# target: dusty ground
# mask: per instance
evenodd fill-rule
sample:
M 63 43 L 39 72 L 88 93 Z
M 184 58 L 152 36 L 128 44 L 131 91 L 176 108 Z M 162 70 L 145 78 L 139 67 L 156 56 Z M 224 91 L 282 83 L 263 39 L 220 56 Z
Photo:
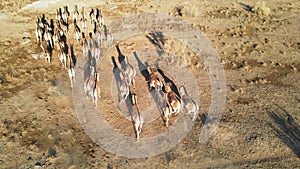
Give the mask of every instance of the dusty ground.
M 69 2 L 70 10 L 76 3 L 80 6 L 84 5 L 88 7 L 99 7 L 103 9 L 104 16 L 109 21 L 134 13 L 153 12 L 165 13 L 176 16 L 189 21 L 195 25 L 208 36 L 218 53 L 225 70 L 227 87 L 226 104 L 221 121 L 215 134 L 204 144 L 198 144 L 198 138 L 202 127 L 200 118 L 184 140 L 168 152 L 152 157 L 144 159 L 130 159 L 112 154 L 99 147 L 90 139 L 81 126 L 76 116 L 73 105 L 72 92 L 66 71 L 61 69 L 58 59 L 54 58 L 54 64 L 48 65 L 44 59 L 34 59 L 41 52 L 35 41 L 34 32 L 35 27 L 34 23 L 35 15 L 43 13 L 54 19 L 55 9 L 64 5 L 63 1 L 46 7 L 30 11 L 20 9 L 32 1 L 14 1 L 0 1 L 1 12 L 0 17 L 1 24 L 0 91 L 0 112 L 1 116 L 0 143 L 0 168 L 31 168 L 42 166 L 50 168 L 206 168 L 297 168 L 300 164 L 300 100 L 299 93 L 300 47 L 299 14 L 300 2 L 296 0 L 282 1 L 284 0 L 266 1 L 266 7 L 270 8 L 270 15 L 264 15 L 249 11 L 249 7 L 255 7 L 255 1 L 246 0 L 241 3 L 234 1 L 193 1 L 189 2 L 181 1 L 136 1 L 132 3 L 127 3 L 116 1 L 110 1 L 99 3 L 93 1 Z M 210 104 L 210 84 L 203 65 L 200 60 L 192 60 L 192 66 L 201 90 L 200 101 L 200 113 L 202 118 L 208 112 Z M 112 107 L 114 103 L 108 99 L 111 93 L 103 91 L 103 98 L 99 101 L 100 106 L 105 106 L 114 114 L 105 117 L 114 127 L 124 134 L 133 137 L 132 126 L 123 128 L 122 124 L 131 124 L 123 118 L 117 124 L 115 118 L 119 118 L 118 111 Z M 124 53 L 129 54 L 140 46 L 151 46 L 147 39 L 139 38 L 126 41 L 120 43 Z M 116 51 L 111 51 L 110 56 L 106 57 L 107 67 L 103 67 L 103 72 L 111 70 L 112 64 L 109 59 L 113 55 L 117 55 Z M 165 131 L 162 121 L 156 120 L 153 125 L 156 131 Z M 150 127 L 145 125 L 144 137 L 154 134 Z M 170 46 L 166 46 L 166 50 L 170 50 L 177 44 L 172 42 Z M 76 54 L 81 49 L 76 48 Z

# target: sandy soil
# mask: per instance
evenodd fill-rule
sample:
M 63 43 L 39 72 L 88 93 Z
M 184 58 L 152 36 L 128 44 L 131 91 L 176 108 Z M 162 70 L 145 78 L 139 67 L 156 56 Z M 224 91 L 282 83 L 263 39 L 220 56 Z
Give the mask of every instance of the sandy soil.
M 209 110 L 211 93 L 208 75 L 201 60 L 192 59 L 190 69 L 194 74 L 200 90 L 200 114 L 193 128 L 181 142 L 169 151 L 153 157 L 138 159 L 131 159 L 114 155 L 97 146 L 85 132 L 77 118 L 73 103 L 72 91 L 66 71 L 62 69 L 58 59 L 54 56 L 54 62 L 49 66 L 44 59 L 38 57 L 41 51 L 35 40 L 35 16 L 44 13 L 50 18 L 55 18 L 55 9 L 65 5 L 63 1 L 34 8 L 21 9 L 33 0 L 25 0 L 16 2 L 0 0 L 0 7 L 1 35 L 0 42 L 1 49 L 0 60 L 0 135 L 0 168 L 31 168 L 43 166 L 47 168 L 184 168 L 297 168 L 300 164 L 300 90 L 299 86 L 300 74 L 300 19 L 299 15 L 300 7 L 300 2 L 296 0 L 287 0 L 265 1 L 270 11 L 269 16 L 258 12 L 251 12 L 250 8 L 256 5 L 255 1 L 246 0 L 241 2 L 216 0 L 206 1 L 150 1 L 146 0 L 127 2 L 116 0 L 99 2 L 95 1 L 72 1 L 67 4 L 72 11 L 74 4 L 88 8 L 95 7 L 101 8 L 108 23 L 115 19 L 132 14 L 147 12 L 154 12 L 163 13 L 179 17 L 190 22 L 204 32 L 218 53 L 225 71 L 227 87 L 226 104 L 221 121 L 217 128 L 217 132 L 204 144 L 199 144 L 198 140 L 206 115 Z M 99 109 L 103 108 L 112 113 L 103 117 L 119 132 L 130 137 L 134 137 L 133 128 L 128 119 L 120 117 L 119 111 L 114 107 L 115 100 L 110 99 L 112 93 L 107 89 L 102 93 L 103 97 L 99 101 Z M 132 55 L 133 51 L 142 47 L 149 49 L 156 49 L 144 36 L 120 41 L 120 47 L 125 55 Z M 144 125 L 143 137 L 153 136 L 157 131 L 162 132 L 167 131 L 160 119 L 155 119 L 151 125 Z M 117 56 L 116 50 L 111 50 L 102 62 L 108 67 L 100 67 L 104 77 L 112 79 L 111 75 L 105 76 L 105 72 L 112 70 L 111 56 Z M 166 52 L 181 47 L 178 42 L 167 39 L 165 47 Z M 141 101 L 142 107 L 146 109 L 150 99 L 145 96 Z M 143 86 L 135 92 L 142 93 L 142 89 L 146 88 L 146 84 L 139 84 Z M 185 48 L 175 54 L 180 55 L 189 50 Z M 143 77 L 139 73 L 136 80 L 140 82 Z M 80 53 L 80 49 L 77 45 L 75 49 L 76 54 Z M 171 118 L 171 124 L 175 122 L 175 118 Z M 105 90 L 105 84 L 100 86 Z

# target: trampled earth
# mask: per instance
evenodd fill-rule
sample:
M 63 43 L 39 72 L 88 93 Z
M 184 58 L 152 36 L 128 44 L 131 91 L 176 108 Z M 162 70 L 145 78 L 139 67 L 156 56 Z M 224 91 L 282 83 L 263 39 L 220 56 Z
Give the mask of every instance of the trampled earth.
M 202 0 L 180 1 L 137 0 L 122 2 L 118 0 L 100 1 L 34 1 L 30 0 L 16 1 L 1 1 L 0 26 L 1 33 L 0 44 L 1 48 L 0 59 L 0 168 L 33 168 L 37 167 L 56 168 L 257 168 L 296 168 L 300 166 L 300 72 L 300 16 L 299 18 L 300 2 L 296 0 L 283 0 L 259 2 L 247 0 L 241 1 Z M 205 121 L 212 105 L 212 86 L 209 75 L 209 68 L 189 46 L 170 36 L 164 36 L 147 32 L 121 39 L 114 35 L 114 45 L 118 44 L 122 52 L 135 67 L 140 68 L 137 59 L 152 66 L 158 63 L 164 71 L 168 66 L 192 73 L 193 81 L 181 80 L 185 77 L 192 77 L 175 71 L 166 71 L 165 74 L 177 85 L 190 85 L 188 90 L 200 107 L 199 114 L 192 128 L 176 146 L 160 154 L 145 158 L 127 158 L 107 151 L 92 139 L 84 129 L 82 123 L 85 119 L 79 119 L 74 104 L 79 99 L 92 105 L 91 98 L 77 98 L 72 90 L 67 72 L 62 66 L 57 56 L 57 50 L 53 54 L 53 61 L 50 65 L 40 56 L 42 51 L 35 38 L 36 16 L 45 14 L 48 19 L 55 19 L 56 9 L 67 5 L 72 16 L 75 3 L 80 8 L 85 7 L 88 20 L 88 32 L 93 30 L 87 13 L 93 8 L 101 9 L 107 26 L 122 18 L 147 13 L 157 13 L 183 20 L 203 33 L 216 51 L 226 78 L 226 103 L 220 120 L 212 136 L 203 143 L 199 143 L 199 136 L 205 125 Z M 135 137 L 129 114 L 122 114 L 125 104 L 118 106 L 117 95 L 112 58 L 118 59 L 118 51 L 113 47 L 102 49 L 103 55 L 99 66 L 101 97 L 98 101 L 99 114 L 117 132 L 129 138 Z M 148 138 L 168 131 L 157 110 L 145 116 L 152 121 L 144 124 L 140 138 Z M 146 112 L 153 102 L 148 91 L 148 87 L 142 72 L 137 68 L 135 93 L 139 96 L 140 110 Z M 74 44 L 74 52 L 77 59 L 77 76 L 83 76 L 86 60 L 81 53 L 81 45 L 74 40 L 73 35 L 74 29 L 71 25 L 67 36 L 69 44 Z M 178 123 L 177 116 L 171 116 L 170 127 Z M 123 28 L 115 27 L 107 28 L 113 32 L 121 32 Z M 148 25 L 151 20 L 144 20 Z M 132 25 L 136 24 L 133 20 Z

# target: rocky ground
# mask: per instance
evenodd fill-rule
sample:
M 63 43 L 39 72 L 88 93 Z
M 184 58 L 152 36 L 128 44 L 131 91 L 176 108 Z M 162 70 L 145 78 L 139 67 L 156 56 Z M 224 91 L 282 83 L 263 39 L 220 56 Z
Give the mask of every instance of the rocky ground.
M 193 168 L 297 168 L 300 164 L 300 97 L 299 93 L 300 47 L 299 14 L 300 2 L 296 0 L 287 0 L 265 1 L 265 6 L 249 0 L 241 1 L 202 0 L 186 1 L 150 1 L 146 0 L 125 2 L 115 0 L 99 2 L 95 1 L 73 1 L 69 2 L 61 1 L 42 5 L 37 8 L 31 7 L 23 8 L 34 1 L 6 1 L 0 0 L 1 39 L 0 72 L 0 168 L 33 168 L 37 167 L 56 168 Z M 186 63 L 194 74 L 200 90 L 200 114 L 193 128 L 181 142 L 170 150 L 162 154 L 147 158 L 133 159 L 118 156 L 100 147 L 90 138 L 82 127 L 74 109 L 72 91 L 66 70 L 62 70 L 59 61 L 56 57 L 51 65 L 39 56 L 41 51 L 35 40 L 35 16 L 44 13 L 51 18 L 55 18 L 55 9 L 68 4 L 72 12 L 74 4 L 88 8 L 95 7 L 101 8 L 108 23 L 122 17 L 146 12 L 155 13 L 162 13 L 180 18 L 189 21 L 206 35 L 218 53 L 226 75 L 226 105 L 220 122 L 214 135 L 206 142 L 202 144 L 198 143 L 199 135 L 210 106 L 211 89 L 208 76 L 201 60 L 193 59 Z M 103 96 L 99 101 L 99 109 L 104 107 L 113 115 L 104 117 L 115 129 L 128 136 L 135 137 L 131 126 L 122 127 L 130 122 L 125 119 L 118 120 L 118 115 L 109 91 L 104 89 Z M 145 37 L 139 37 L 119 41 L 122 51 L 127 55 L 142 47 L 155 48 Z M 161 120 L 157 120 L 150 126 L 144 125 L 143 136 L 152 136 L 158 131 L 162 132 L 166 131 Z M 108 66 L 101 67 L 101 72 L 112 70 L 111 56 L 116 56 L 117 52 L 113 48 L 104 58 L 103 63 Z M 164 48 L 167 52 L 182 48 L 178 42 L 167 39 Z M 185 48 L 174 53 L 178 56 L 189 50 Z M 74 53 L 79 53 L 81 49 L 77 46 Z M 136 79 L 143 79 L 139 73 Z M 140 102 L 146 106 L 148 102 Z

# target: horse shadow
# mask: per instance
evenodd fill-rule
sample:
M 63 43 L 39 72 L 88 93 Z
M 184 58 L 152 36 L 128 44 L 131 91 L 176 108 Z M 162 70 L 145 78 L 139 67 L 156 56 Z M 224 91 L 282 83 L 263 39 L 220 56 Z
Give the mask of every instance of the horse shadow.
M 125 65 L 126 64 L 124 60 L 125 60 L 125 57 L 122 53 L 118 45 L 116 45 L 116 47 L 118 54 L 118 60 L 121 65 L 121 69 L 124 69 Z
M 149 81 L 150 77 L 149 73 L 147 69 L 148 66 L 150 66 L 146 63 L 148 62 L 143 63 L 138 56 L 136 52 L 137 51 L 133 52 L 133 54 L 138 64 L 139 71 L 140 71 L 145 80 L 145 81 Z
M 71 55 L 72 62 L 74 65 L 75 68 L 77 61 L 74 50 L 74 46 L 72 43 L 70 46 L 70 53 L 71 51 L 70 57 Z
M 118 85 L 122 80 L 120 74 L 122 72 L 118 65 L 117 64 L 116 60 L 114 56 L 113 57 L 112 55 L 111 60 L 113 64 L 113 73 L 116 84 L 118 86 Z M 129 94 L 126 100 L 125 101 L 126 107 L 128 111 L 128 115 L 132 116 L 131 111 L 132 113 L 133 108 L 132 104 L 131 99 L 127 99 L 132 97 L 132 93 L 130 89 Z M 118 99 L 119 101 L 120 92 L 119 88 L 117 86 L 118 92 Z M 121 110 L 122 110 L 120 106 L 121 105 L 117 105 L 117 107 Z
M 162 32 L 151 32 L 147 34 L 146 37 L 156 48 L 158 54 L 161 55 L 165 52 L 164 51 L 165 38 Z
M 113 64 L 113 72 L 116 83 L 117 83 L 121 82 L 121 78 L 120 75 L 121 71 L 117 64 L 114 55 L 113 57 L 112 55 L 111 60 Z
M 91 56 L 93 55 L 91 53 L 89 49 L 88 54 L 87 61 L 83 67 L 84 75 L 84 81 L 86 81 L 89 77 L 91 73 L 90 66 L 93 66 L 95 69 L 96 72 L 96 68 L 95 61 L 92 61 L 95 59 Z
M 165 84 L 169 83 L 171 84 L 171 88 L 173 92 L 175 92 L 176 95 L 180 97 L 179 91 L 177 86 L 176 86 L 175 82 L 170 79 L 163 71 L 160 67 L 158 63 L 155 64 L 155 65 L 158 71 L 163 78 L 164 82 L 164 85 L 163 90 L 165 94 L 166 91 Z

